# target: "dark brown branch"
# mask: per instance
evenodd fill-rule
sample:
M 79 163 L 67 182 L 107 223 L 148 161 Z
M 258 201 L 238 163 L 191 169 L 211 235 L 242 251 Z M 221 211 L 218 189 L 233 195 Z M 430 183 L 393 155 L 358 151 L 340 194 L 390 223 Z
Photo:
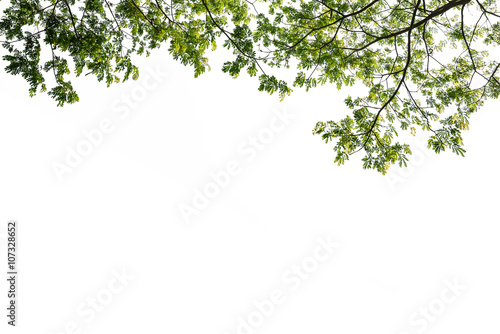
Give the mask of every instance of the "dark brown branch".
M 397 94 L 403 83 L 406 77 L 407 71 L 411 62 L 411 38 L 412 28 L 408 32 L 408 36 L 407 47 L 408 45 L 407 54 L 407 61 L 403 70 L 402 76 L 398 84 L 393 93 L 385 103 L 381 107 L 377 113 L 373 122 L 369 130 L 365 134 L 366 138 L 363 144 L 360 149 L 350 154 L 355 153 L 364 148 L 368 142 L 371 135 L 383 110 L 390 104 Z M 418 0 L 413 13 L 412 20 L 410 27 L 415 27 L 414 26 L 414 22 L 416 17 L 417 10 L 420 4 L 421 0 Z
M 72 24 L 75 34 L 78 37 L 80 37 L 78 31 L 77 31 L 73 15 L 70 6 L 66 0 L 63 0 L 67 7 L 69 12 Z
M 380 41 L 400 35 L 419 27 L 423 25 L 430 20 L 442 14 L 455 7 L 469 3 L 472 0 L 454 0 L 443 6 L 433 11 L 424 19 L 414 24 L 415 15 L 413 16 L 411 25 L 406 28 L 392 33 L 387 35 L 381 36 L 370 42 L 360 48 L 355 49 L 349 48 L 344 48 L 347 49 L 353 50 L 352 54 L 355 52 L 359 52 Z
M 144 13 L 136 3 L 132 0 L 129 1 L 135 6 L 135 7 L 142 15 L 150 24 L 158 33 L 159 30 L 153 23 Z

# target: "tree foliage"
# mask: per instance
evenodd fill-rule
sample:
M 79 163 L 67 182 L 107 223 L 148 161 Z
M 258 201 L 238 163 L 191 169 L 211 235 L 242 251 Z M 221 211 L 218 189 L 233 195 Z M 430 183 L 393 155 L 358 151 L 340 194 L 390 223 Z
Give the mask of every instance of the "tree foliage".
M 219 45 L 232 51 L 234 56 L 225 63 L 222 70 L 235 78 L 244 72 L 259 79 L 259 90 L 278 94 L 282 99 L 296 87 L 311 88 L 328 83 L 334 84 L 338 89 L 360 82 L 366 87 L 366 96 L 347 97 L 344 105 L 353 111 L 342 120 L 318 122 L 313 131 L 326 142 L 332 142 L 336 163 L 343 164 L 354 153 L 364 150 L 363 167 L 385 173 L 391 164 L 406 165 L 407 157 L 411 152 L 409 144 L 397 142 L 398 132 L 407 131 L 413 135 L 419 130 L 428 134 L 428 146 L 438 153 L 449 149 L 458 155 L 464 155 L 462 131 L 469 129 L 469 116 L 478 110 L 487 98 L 497 98 L 500 92 L 498 70 L 500 63 L 488 54 L 500 42 L 500 17 L 494 0 L 413 0 L 405 1 L 371 0 L 266 0 L 251 2 L 247 0 L 51 0 L 11 0 L 0 21 L 0 33 L 5 50 L 6 73 L 23 76 L 29 84 L 29 95 L 45 91 L 61 105 L 78 101 L 78 96 L 67 76 L 72 72 L 77 76 L 93 74 L 108 85 L 131 78 L 137 79 L 139 72 L 132 60 L 134 55 L 149 54 L 150 50 L 166 45 L 173 58 L 194 68 L 194 75 L 199 76 L 209 68 L 206 53 Z M 279 78 L 278 67 L 295 73 L 291 82 Z

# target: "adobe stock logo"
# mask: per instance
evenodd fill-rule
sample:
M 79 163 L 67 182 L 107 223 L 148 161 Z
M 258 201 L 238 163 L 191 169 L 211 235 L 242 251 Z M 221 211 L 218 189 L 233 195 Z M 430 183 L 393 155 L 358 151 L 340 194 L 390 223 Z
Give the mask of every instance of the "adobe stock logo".
M 427 148 L 427 140 L 415 140 L 415 142 L 411 144 L 412 146 L 412 154 L 408 158 L 407 167 L 400 167 L 396 165 L 391 167 L 388 172 L 384 177 L 388 185 L 392 192 L 395 192 L 398 187 L 403 184 L 411 177 L 417 172 L 418 168 L 424 165 L 430 157 L 434 155 L 432 151 Z
M 108 281 L 106 285 L 95 293 L 87 298 L 76 306 L 76 315 L 82 320 L 72 320 L 67 322 L 62 329 L 56 332 L 51 332 L 48 334 L 79 334 L 84 332 L 84 327 L 95 321 L 100 313 L 106 310 L 119 294 L 123 293 L 133 279 L 135 278 L 127 273 L 124 267 L 121 271 L 111 270 L 112 277 Z
M 235 176 L 240 175 L 244 169 L 244 165 L 250 163 L 256 159 L 260 152 L 264 151 L 267 147 L 273 143 L 278 134 L 284 131 L 289 124 L 297 117 L 285 107 L 281 110 L 273 110 L 274 116 L 268 121 L 267 126 L 263 127 L 254 135 L 249 136 L 237 146 L 237 152 L 238 158 L 228 161 L 223 169 L 209 173 L 210 180 L 199 187 L 193 189 L 193 194 L 189 204 L 181 203 L 178 206 L 179 211 L 185 223 L 189 224 L 194 216 L 200 215 L 202 211 L 208 208 L 213 200 L 219 196 L 222 190 L 228 187 Z
M 63 182 L 66 175 L 71 173 L 83 163 L 85 159 L 91 155 L 95 149 L 102 145 L 109 134 L 115 131 L 117 125 L 124 121 L 130 115 L 132 110 L 136 109 L 148 96 L 153 90 L 157 89 L 169 74 L 158 67 L 156 69 L 146 68 L 146 74 L 143 79 L 139 81 L 138 85 L 134 86 L 128 94 L 123 94 L 112 104 L 111 111 L 114 117 L 104 117 L 91 129 L 83 129 L 82 136 L 73 146 L 66 144 L 64 158 L 59 161 L 55 160 L 50 164 L 59 182 Z
M 449 309 L 450 305 L 456 302 L 458 298 L 467 287 L 459 282 L 456 277 L 453 281 L 449 280 L 444 280 L 444 286 L 445 286 L 437 297 L 431 300 L 425 305 L 419 307 L 417 311 L 413 312 L 408 318 L 408 322 L 411 329 L 405 330 L 398 333 L 399 334 L 407 334 L 422 333 L 426 331 L 432 323 L 436 322 L 439 318 L 441 316 Z
M 316 238 L 317 244 L 309 256 L 304 257 L 301 261 L 290 266 L 287 270 L 282 273 L 281 278 L 282 287 L 278 287 L 274 289 L 268 294 L 268 298 L 253 302 L 253 310 L 246 315 L 237 317 L 236 322 L 236 328 L 231 332 L 226 332 L 223 334 L 253 334 L 278 310 L 280 305 L 284 304 L 291 296 L 295 292 L 299 290 L 307 280 L 311 279 L 319 269 L 321 265 L 331 259 L 341 245 L 333 240 L 331 236 Z

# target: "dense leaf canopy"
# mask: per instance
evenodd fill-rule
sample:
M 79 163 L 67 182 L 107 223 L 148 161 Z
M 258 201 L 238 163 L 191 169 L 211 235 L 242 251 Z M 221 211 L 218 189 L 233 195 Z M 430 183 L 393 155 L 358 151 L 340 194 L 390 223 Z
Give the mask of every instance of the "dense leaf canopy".
M 366 87 L 366 96 L 347 97 L 345 104 L 353 112 L 341 120 L 318 122 L 313 132 L 332 144 L 335 152 L 335 162 L 342 165 L 355 152 L 364 151 L 363 166 L 385 173 L 391 164 L 405 165 L 411 151 L 409 145 L 397 142 L 398 131 L 407 131 L 414 135 L 418 129 L 428 133 L 428 146 L 438 153 L 447 149 L 463 156 L 462 130 L 468 130 L 470 117 L 488 98 L 498 98 L 500 90 L 497 71 L 500 63 L 488 54 L 500 42 L 500 17 L 494 0 L 415 0 L 405 1 L 371 0 L 266 0 L 251 2 L 247 0 L 54 0 L 50 1 L 12 0 L 3 13 L 0 23 L 0 33 L 7 63 L 6 72 L 23 76 L 29 84 L 29 95 L 45 91 L 61 105 L 79 100 L 67 74 L 91 74 L 108 84 L 138 77 L 139 72 L 132 62 L 134 55 L 149 54 L 150 50 L 165 45 L 174 59 L 193 67 L 195 76 L 199 76 L 209 68 L 206 52 L 220 45 L 233 51 L 234 56 L 224 64 L 223 71 L 236 78 L 242 71 L 259 78 L 259 90 L 279 94 L 282 99 L 296 87 L 310 88 L 332 82 L 338 89 L 360 82 Z M 294 72 L 294 79 L 288 82 L 275 71 L 279 68 Z

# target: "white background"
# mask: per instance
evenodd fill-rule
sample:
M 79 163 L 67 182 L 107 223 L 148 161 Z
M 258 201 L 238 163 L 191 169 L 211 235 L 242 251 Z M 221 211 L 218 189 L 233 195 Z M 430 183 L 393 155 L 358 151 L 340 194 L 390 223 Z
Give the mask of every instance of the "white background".
M 258 81 L 244 76 L 235 81 L 221 72 L 216 54 L 212 55 L 212 72 L 194 80 L 192 70 L 176 63 L 163 51 L 140 61 L 141 79 L 107 88 L 89 75 L 75 82 L 81 102 L 60 109 L 44 94 L 30 99 L 24 79 L 3 74 L 0 84 L 2 107 L 0 114 L 0 219 L 3 237 L 8 219 L 19 220 L 19 293 L 18 328 L 6 326 L 6 281 L 1 283 L 2 333 L 117 333 L 238 334 L 239 317 L 245 319 L 256 309 L 253 302 L 267 299 L 275 288 L 286 293 L 286 300 L 251 333 L 331 334 L 370 333 L 499 333 L 500 296 L 498 191 L 500 187 L 497 135 L 500 116 L 494 100 L 472 117 L 471 128 L 465 135 L 466 157 L 433 153 L 413 146 L 415 157 L 409 170 L 392 169 L 388 176 L 361 169 L 361 153 L 341 168 L 333 164 L 333 150 L 310 132 L 318 120 L 340 119 L 346 112 L 343 100 L 348 92 L 337 92 L 333 86 L 320 87 L 307 93 L 297 90 L 281 104 L 278 97 L 257 92 Z M 201 190 L 211 181 L 210 172 L 222 171 L 232 159 L 238 162 L 242 171 L 187 224 L 179 210 L 181 203 L 192 205 L 195 189 Z M 81 163 L 59 181 L 52 164 L 65 161 L 68 146 L 74 148 L 85 138 L 81 131 L 96 129 L 104 118 L 112 120 L 114 127 Z M 331 237 L 341 246 L 292 292 L 283 277 L 293 264 L 299 264 L 314 253 L 318 239 Z M 276 113 L 285 109 L 296 117 L 249 162 L 237 149 L 268 126 Z M 425 330 L 408 322 L 411 316 L 440 297 L 448 279 L 466 287 Z M 76 310 L 90 298 L 105 294 L 114 272 L 125 270 L 133 279 L 90 321 Z M 148 70 L 170 73 L 122 119 L 115 106 L 123 106 L 123 94 L 138 93 Z M 79 327 L 74 331 L 64 330 L 74 322 Z

